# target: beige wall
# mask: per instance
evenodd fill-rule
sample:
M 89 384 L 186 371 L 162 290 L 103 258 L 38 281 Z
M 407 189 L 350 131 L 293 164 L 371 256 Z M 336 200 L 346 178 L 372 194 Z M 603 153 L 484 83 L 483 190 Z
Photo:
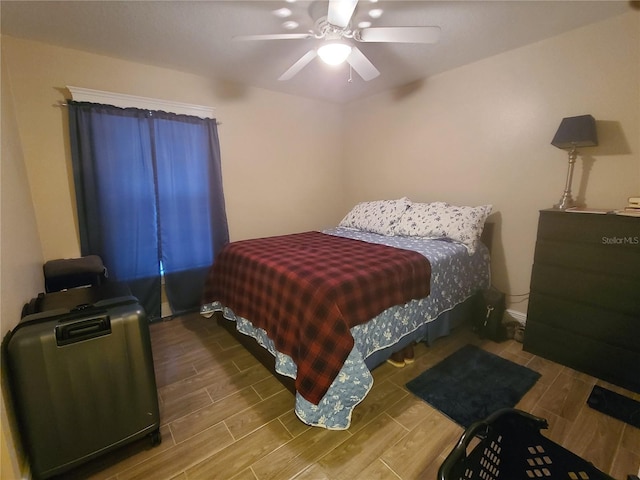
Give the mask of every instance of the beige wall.
M 43 290 L 42 269 L 43 257 L 24 162 L 24 157 L 15 119 L 15 112 L 10 85 L 7 79 L 4 56 L 2 60 L 1 101 L 0 235 L 0 334 L 2 338 L 19 322 L 22 305 L 32 297 L 34 292 Z M 2 375 L 2 393 L 0 400 L 0 478 L 5 479 L 19 478 L 25 458 L 20 453 L 19 442 L 13 434 L 16 430 L 13 426 L 13 417 L 5 386 L 6 378 L 3 364 Z
M 55 104 L 65 99 L 68 85 L 215 107 L 217 119 L 223 124 L 219 127 L 228 218 L 232 239 L 312 229 L 335 223 L 336 217 L 343 213 L 341 147 L 341 111 L 339 106 L 261 90 L 220 83 L 208 78 L 9 37 L 3 37 L 3 51 L 16 105 L 16 116 L 45 259 L 75 256 L 79 253 L 68 140 L 67 111 Z
M 514 295 L 528 292 L 539 209 L 549 208 L 559 200 L 564 188 L 568 160 L 567 153 L 549 145 L 562 118 L 590 113 L 596 118 L 600 143 L 599 147 L 583 149 L 574 173 L 573 192 L 591 207 L 618 208 L 625 206 L 628 195 L 640 195 L 640 12 L 636 11 L 450 71 L 396 91 L 390 91 L 349 104 L 345 111 L 346 136 L 344 157 L 346 163 L 347 203 L 406 195 L 415 201 L 441 200 L 466 205 L 493 204 L 498 227 L 493 262 L 493 282 L 500 289 Z M 513 310 L 526 312 L 526 301 L 510 305 Z

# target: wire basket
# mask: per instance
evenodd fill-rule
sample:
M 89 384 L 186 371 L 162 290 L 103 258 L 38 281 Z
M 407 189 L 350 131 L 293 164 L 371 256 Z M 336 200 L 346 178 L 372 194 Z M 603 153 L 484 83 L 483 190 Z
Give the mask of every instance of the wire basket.
M 439 468 L 438 480 L 466 480 L 470 479 L 493 480 L 547 479 L 578 480 L 616 480 L 594 467 L 590 463 L 542 435 L 539 430 L 549 428 L 546 420 L 516 409 L 503 409 L 494 413 L 485 420 L 472 424 L 463 434 L 457 444 Z M 468 453 L 470 444 L 472 448 Z

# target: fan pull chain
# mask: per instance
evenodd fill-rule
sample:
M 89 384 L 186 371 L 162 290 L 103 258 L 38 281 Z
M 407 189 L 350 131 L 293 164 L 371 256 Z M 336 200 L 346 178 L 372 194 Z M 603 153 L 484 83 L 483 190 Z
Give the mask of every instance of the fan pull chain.
M 352 83 L 353 79 L 352 76 L 352 72 L 353 70 L 351 65 L 349 65 L 349 74 L 348 83 Z

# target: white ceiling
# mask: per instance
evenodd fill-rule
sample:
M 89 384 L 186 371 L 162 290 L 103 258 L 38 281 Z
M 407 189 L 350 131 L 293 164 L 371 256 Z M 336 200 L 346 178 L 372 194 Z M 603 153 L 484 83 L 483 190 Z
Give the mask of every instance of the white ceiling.
M 278 0 L 248 1 L 19 1 L 1 0 L 1 30 L 3 35 L 15 36 L 189 72 L 217 79 L 313 98 L 342 103 L 391 88 L 399 87 L 447 70 L 637 8 L 637 3 L 625 0 L 587 1 L 518 0 L 502 1 L 424 1 L 380 0 L 375 4 L 368 0 L 360 0 L 353 20 L 366 19 L 370 8 L 382 8 L 382 17 L 372 21 L 373 26 L 441 26 L 440 41 L 435 44 L 358 43 L 358 47 L 381 72 L 380 76 L 368 82 L 363 81 L 354 71 L 350 80 L 349 66 L 329 67 L 316 58 L 291 80 L 278 82 L 278 77 L 305 53 L 318 45 L 321 40 L 311 39 L 298 40 L 238 41 L 231 38 L 236 35 L 305 32 L 314 28 L 309 7 L 319 2 Z M 301 24 L 296 30 L 285 30 L 282 24 L 284 20 L 273 15 L 273 11 L 283 7 L 293 10 L 290 19 Z M 316 7 L 322 12 L 328 11 L 326 3 Z

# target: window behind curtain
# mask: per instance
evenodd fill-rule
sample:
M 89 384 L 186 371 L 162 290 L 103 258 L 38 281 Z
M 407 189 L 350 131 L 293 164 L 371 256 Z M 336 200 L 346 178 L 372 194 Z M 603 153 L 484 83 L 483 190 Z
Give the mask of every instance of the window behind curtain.
M 103 257 L 112 278 L 128 283 L 152 320 L 160 316 L 160 261 L 165 271 L 167 297 L 175 314 L 198 308 L 206 273 L 216 252 L 229 240 L 222 189 L 219 146 L 215 120 L 135 109 L 127 109 L 81 102 L 70 102 L 69 119 L 82 255 L 97 254 Z

